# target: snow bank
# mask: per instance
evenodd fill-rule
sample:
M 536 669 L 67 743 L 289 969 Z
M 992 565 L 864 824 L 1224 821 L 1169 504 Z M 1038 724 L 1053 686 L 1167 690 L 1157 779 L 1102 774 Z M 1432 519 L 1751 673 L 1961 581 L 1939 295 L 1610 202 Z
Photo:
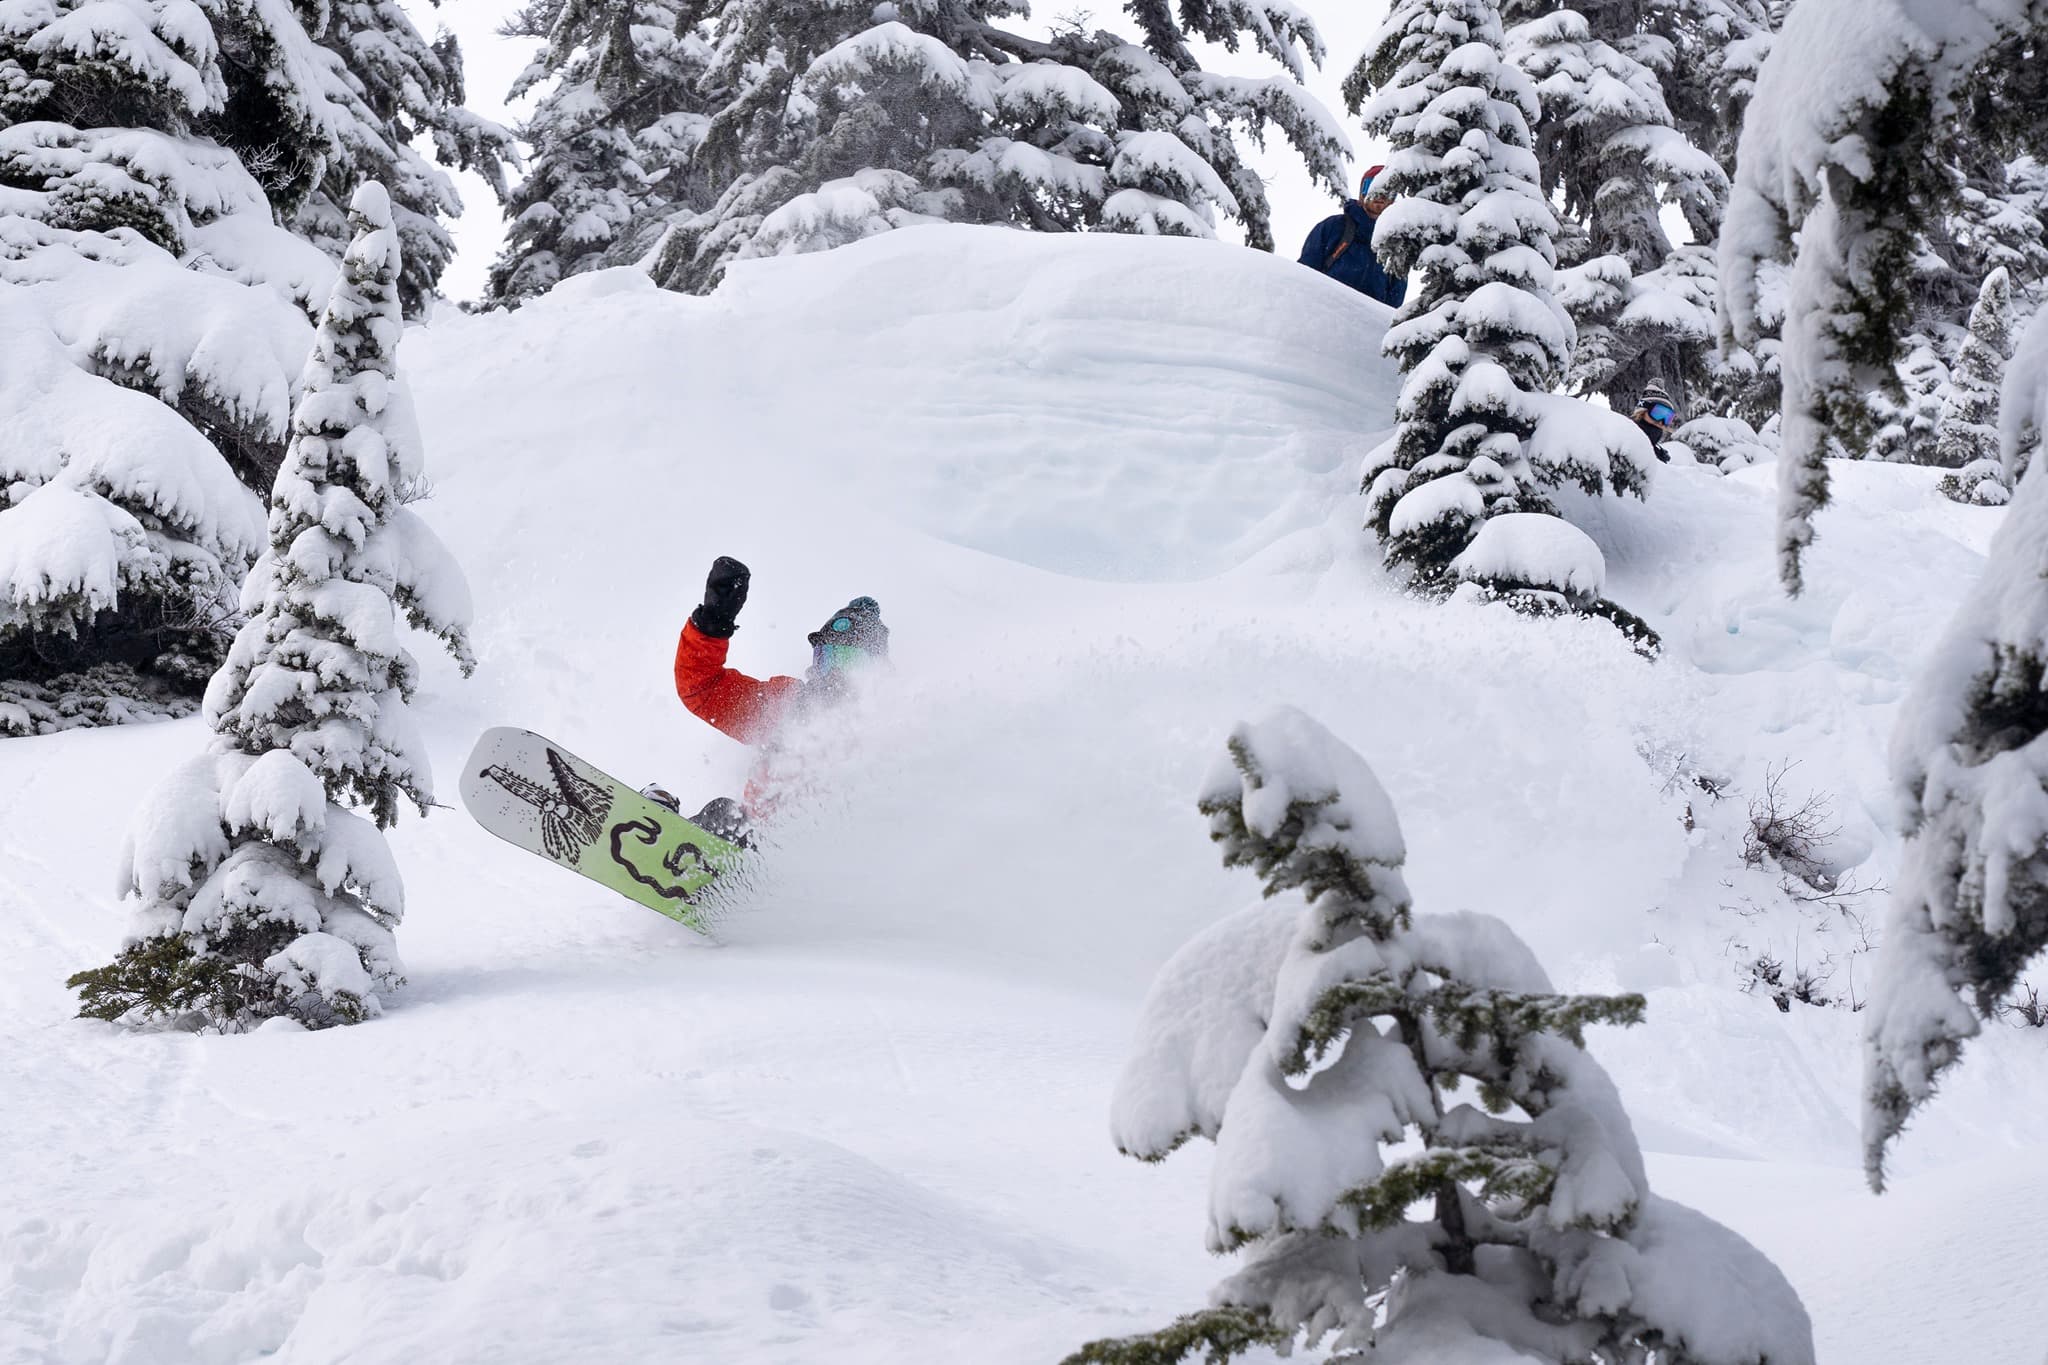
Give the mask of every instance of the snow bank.
M 628 480 L 688 473 L 659 506 L 633 510 L 595 500 L 578 510 L 577 544 L 704 527 L 708 505 L 730 531 L 828 513 L 845 546 L 895 525 L 1053 570 L 1117 579 L 1170 579 L 1220 571 L 1289 531 L 1321 523 L 1341 489 L 1327 476 L 1356 460 L 1355 445 L 1390 424 L 1397 377 L 1377 348 L 1390 311 L 1293 263 L 1213 242 L 1051 237 L 996 229 L 942 226 L 888 234 L 830 254 L 737 264 L 716 295 L 700 300 L 660 292 L 634 272 L 602 272 L 573 280 L 512 316 L 444 317 L 407 347 L 407 365 L 446 379 L 436 418 L 461 425 L 460 446 L 552 452 L 576 469 L 611 468 Z M 536 526 L 536 501 L 507 489 L 527 510 L 506 528 L 515 536 Z M 451 495 L 471 496 L 451 470 L 436 475 Z

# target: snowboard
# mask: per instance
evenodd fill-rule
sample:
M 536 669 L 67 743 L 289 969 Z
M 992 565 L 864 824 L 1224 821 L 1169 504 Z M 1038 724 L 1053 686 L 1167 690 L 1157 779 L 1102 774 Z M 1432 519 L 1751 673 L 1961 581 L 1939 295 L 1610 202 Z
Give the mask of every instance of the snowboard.
M 467 810 L 484 829 L 514 845 L 542 856 L 701 933 L 710 934 L 702 910 L 702 894 L 743 856 L 743 849 L 704 830 L 538 734 L 511 726 L 486 730 L 474 748 L 462 776 L 460 795 Z

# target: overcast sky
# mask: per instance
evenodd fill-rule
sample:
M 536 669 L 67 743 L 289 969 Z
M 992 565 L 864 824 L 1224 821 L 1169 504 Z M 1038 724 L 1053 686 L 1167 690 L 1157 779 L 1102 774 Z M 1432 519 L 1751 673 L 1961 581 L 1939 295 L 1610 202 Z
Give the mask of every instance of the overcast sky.
M 519 7 L 515 0 L 452 0 L 436 9 L 426 0 L 407 0 L 418 24 L 428 33 L 445 26 L 458 34 L 464 55 L 469 108 L 511 124 L 524 111 L 506 106 L 504 95 L 537 46 L 535 40 L 499 38 L 493 30 Z M 1386 7 L 1386 0 L 1309 0 L 1305 5 L 1321 26 L 1330 55 L 1322 70 L 1311 75 L 1310 87 L 1341 122 L 1357 150 L 1352 174 L 1379 159 L 1384 147 L 1369 143 L 1354 121 L 1343 113 L 1339 88 Z M 1268 180 L 1279 250 L 1292 257 L 1314 224 L 1336 209 L 1332 196 L 1312 183 L 1302 162 L 1276 133 L 1255 160 Z M 459 252 L 441 282 L 445 293 L 459 301 L 478 296 L 501 240 L 503 223 L 494 194 L 479 176 L 457 174 L 466 212 L 453 229 Z M 1211 51 L 1203 59 L 1216 69 L 1264 75 L 1276 69 L 1270 62 L 1243 52 L 1236 55 Z M 1061 0 L 1042 0 L 1033 9 L 1042 21 L 1067 11 Z M 1094 22 L 1105 27 L 1114 21 L 1113 0 L 1101 0 Z

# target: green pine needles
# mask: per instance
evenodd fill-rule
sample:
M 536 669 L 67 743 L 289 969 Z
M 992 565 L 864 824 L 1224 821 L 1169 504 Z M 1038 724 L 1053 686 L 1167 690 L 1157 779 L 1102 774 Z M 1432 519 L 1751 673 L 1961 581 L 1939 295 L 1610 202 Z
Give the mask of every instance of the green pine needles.
M 1267 1314 L 1228 1305 L 1185 1315 L 1157 1332 L 1140 1336 L 1091 1342 L 1063 1360 L 1062 1365 L 1179 1365 L 1182 1361 L 1199 1360 L 1205 1365 L 1222 1365 L 1256 1346 L 1280 1349 L 1292 1342 L 1293 1333 L 1281 1330 Z

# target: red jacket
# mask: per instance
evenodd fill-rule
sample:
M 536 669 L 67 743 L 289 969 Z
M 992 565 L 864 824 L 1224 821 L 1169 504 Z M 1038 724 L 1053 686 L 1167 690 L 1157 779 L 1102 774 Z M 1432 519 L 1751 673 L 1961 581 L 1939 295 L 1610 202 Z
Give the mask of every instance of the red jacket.
M 725 666 L 730 640 L 708 636 L 687 623 L 679 638 L 674 664 L 674 679 L 678 695 L 688 710 L 732 738 L 757 746 L 769 743 L 804 686 L 800 679 L 786 675 L 759 680 Z M 744 803 L 752 814 L 761 815 L 767 805 L 767 775 L 759 764 L 747 783 Z

